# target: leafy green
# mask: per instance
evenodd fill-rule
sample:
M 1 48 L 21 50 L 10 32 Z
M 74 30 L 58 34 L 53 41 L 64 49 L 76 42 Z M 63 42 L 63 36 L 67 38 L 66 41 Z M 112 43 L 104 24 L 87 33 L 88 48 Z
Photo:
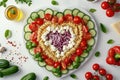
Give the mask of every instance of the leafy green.
M 113 44 L 115 42 L 113 41 L 115 40 L 111 39 L 106 42 L 109 44 Z
M 75 79 L 79 78 L 74 74 L 69 75 L 74 79 Z
M 100 56 L 100 52 L 98 50 L 95 54 L 96 57 L 99 57 Z
M 7 29 L 4 34 L 5 38 L 7 38 L 7 39 L 11 37 L 12 36 L 12 32 L 11 31 Z
M 102 23 L 100 23 L 100 27 L 102 32 L 107 33 L 107 30 L 106 26 Z
M 42 79 L 45 80 L 49 80 L 49 78 L 50 77 L 46 76 Z
M 3 0 L 0 2 L 0 6 L 6 7 L 7 5 L 6 4 L 8 0 Z
M 96 12 L 96 9 L 91 8 L 90 10 L 89 8 L 89 12 L 93 13 Z
M 32 3 L 32 0 L 15 0 L 16 3 L 18 4 L 19 3 L 23 3 L 21 4 L 25 3 L 29 5 L 29 7 Z
M 51 3 L 53 5 L 59 5 L 59 4 L 56 0 L 52 0 Z

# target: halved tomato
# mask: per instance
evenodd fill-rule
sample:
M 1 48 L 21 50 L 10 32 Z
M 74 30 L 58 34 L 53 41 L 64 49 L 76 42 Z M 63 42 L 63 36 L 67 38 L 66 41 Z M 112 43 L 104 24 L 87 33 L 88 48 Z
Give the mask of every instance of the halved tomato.
M 73 16 L 70 14 L 66 14 L 65 16 L 65 20 L 69 21 L 73 21 Z
M 44 53 L 43 52 L 42 57 L 44 60 L 48 58 L 48 56 Z
M 63 60 L 61 63 L 61 69 L 64 70 L 68 67 L 67 66 L 65 62 Z
M 82 27 L 82 31 L 86 33 L 87 33 L 89 29 L 88 28 L 87 26 L 83 25 Z
M 58 17 L 54 16 L 53 15 L 52 21 L 53 23 L 57 23 L 58 21 Z
M 45 17 L 45 19 L 50 21 L 52 19 L 52 15 L 48 13 L 46 13 L 44 19 Z
M 45 61 L 48 65 L 53 66 L 55 62 L 50 58 L 46 58 L 48 59 L 45 59 Z
M 82 23 L 82 19 L 78 16 L 74 16 L 74 19 L 73 20 L 75 24 L 79 24 Z
M 83 39 L 88 40 L 90 40 L 92 36 L 91 35 L 90 33 L 83 33 Z
M 77 48 L 76 53 L 79 57 L 83 52 L 82 48 L 78 47 L 80 48 Z
M 33 32 L 38 30 L 38 27 L 36 22 L 32 22 L 29 26 L 29 29 Z
M 58 19 L 58 23 L 61 24 L 64 22 L 64 17 L 61 17 Z
M 76 56 L 77 56 L 75 52 L 72 56 L 71 54 L 71 59 L 70 57 L 71 61 L 75 61 Z
M 38 25 L 42 25 L 44 22 L 45 21 L 41 18 L 37 18 L 35 21 Z
M 58 68 L 56 67 L 60 66 L 60 62 L 55 62 L 54 64 L 54 68 Z
M 39 47 L 34 48 L 34 52 L 37 53 L 41 53 L 42 52 L 42 48 L 38 46 Z
M 33 32 L 30 37 L 30 40 L 33 42 L 37 43 L 37 31 L 35 32 Z

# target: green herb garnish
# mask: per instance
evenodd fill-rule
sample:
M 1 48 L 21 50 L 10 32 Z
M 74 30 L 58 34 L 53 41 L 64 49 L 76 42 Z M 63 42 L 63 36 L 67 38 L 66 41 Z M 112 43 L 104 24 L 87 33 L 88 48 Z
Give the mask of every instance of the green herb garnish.
M 51 3 L 53 5 L 59 5 L 57 1 L 56 0 L 52 0 Z
M 4 34 L 5 38 L 7 38 L 7 39 L 11 37 L 12 36 L 12 32 L 11 31 L 7 29 Z
M 3 0 L 0 2 L 0 6 L 6 7 L 7 5 L 6 4 L 8 0 Z
M 102 32 L 107 33 L 107 30 L 104 24 L 100 23 L 100 27 Z
M 45 80 L 49 80 L 49 78 L 50 77 L 46 76 L 42 79 Z
M 98 50 L 95 54 L 96 57 L 99 57 L 100 56 L 100 52 Z
M 109 44 L 113 44 L 115 42 L 113 41 L 115 40 L 111 39 L 106 42 Z
M 11 9 L 10 12 L 12 14 L 16 14 L 15 10 L 13 9 Z
M 91 8 L 91 9 L 88 11 L 92 13 L 96 12 L 96 9 Z
M 18 4 L 19 3 L 23 3 L 21 4 L 25 3 L 29 5 L 29 7 L 32 3 L 32 0 L 15 0 L 16 3 Z
M 74 74 L 69 75 L 74 79 L 77 79 L 77 76 Z

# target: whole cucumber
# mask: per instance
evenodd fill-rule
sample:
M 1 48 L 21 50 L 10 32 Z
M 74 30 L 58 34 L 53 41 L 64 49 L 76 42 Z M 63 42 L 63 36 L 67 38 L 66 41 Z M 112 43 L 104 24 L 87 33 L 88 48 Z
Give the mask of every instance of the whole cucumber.
M 22 77 L 21 80 L 36 80 L 36 74 L 32 72 L 33 73 L 30 73 Z
M 2 77 L 13 74 L 19 71 L 18 66 L 11 66 L 11 67 L 4 69 L 0 71 L 0 77 Z
M 9 61 L 4 59 L 0 59 L 0 68 L 3 68 L 4 69 L 9 67 Z

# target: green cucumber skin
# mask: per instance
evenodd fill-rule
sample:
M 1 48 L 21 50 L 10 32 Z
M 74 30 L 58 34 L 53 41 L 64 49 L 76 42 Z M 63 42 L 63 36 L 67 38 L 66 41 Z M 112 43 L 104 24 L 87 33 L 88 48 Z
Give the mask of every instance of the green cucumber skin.
M 0 68 L 3 68 L 4 69 L 9 67 L 9 61 L 4 59 L 0 59 Z
M 36 74 L 34 73 L 28 73 L 28 74 L 22 77 L 21 80 L 36 80 Z
M 11 67 L 1 70 L 0 73 L 2 73 L 2 76 L 0 74 L 0 77 L 2 77 L 9 75 L 13 74 L 19 71 L 19 70 L 18 66 L 11 66 Z

